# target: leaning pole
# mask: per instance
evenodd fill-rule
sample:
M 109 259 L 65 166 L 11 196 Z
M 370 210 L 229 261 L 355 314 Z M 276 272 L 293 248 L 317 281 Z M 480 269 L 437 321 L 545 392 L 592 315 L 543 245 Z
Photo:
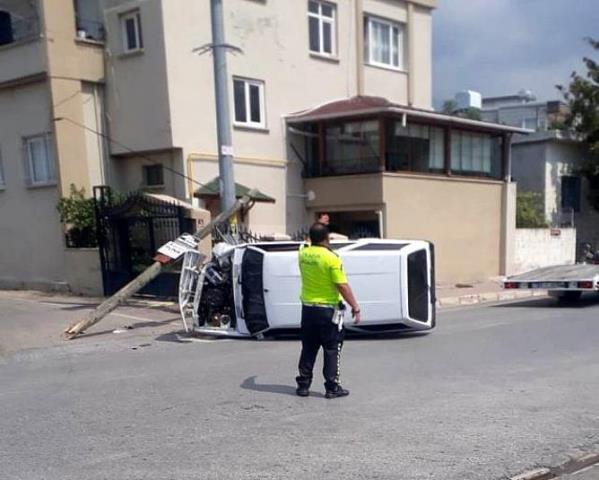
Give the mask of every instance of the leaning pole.
M 159 255 L 152 265 L 151 265 L 138 276 L 113 295 L 103 302 L 83 319 L 70 326 L 64 333 L 67 339 L 72 339 L 93 325 L 97 323 L 158 276 L 169 263 L 174 263 L 167 258 Z M 212 232 L 214 226 L 224 222 L 248 205 L 256 194 L 257 190 L 253 189 L 233 204 L 233 206 L 222 212 L 210 222 L 195 232 L 193 236 L 198 243 Z

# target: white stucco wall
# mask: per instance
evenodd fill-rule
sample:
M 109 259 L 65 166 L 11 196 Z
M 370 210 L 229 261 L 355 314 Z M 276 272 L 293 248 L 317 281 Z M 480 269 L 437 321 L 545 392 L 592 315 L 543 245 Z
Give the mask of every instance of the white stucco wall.
M 555 265 L 574 264 L 576 257 L 576 229 L 567 228 L 558 230 L 561 233 L 557 236 L 551 234 L 552 229 L 516 229 L 515 234 L 515 253 L 512 273 L 517 274 L 543 267 Z

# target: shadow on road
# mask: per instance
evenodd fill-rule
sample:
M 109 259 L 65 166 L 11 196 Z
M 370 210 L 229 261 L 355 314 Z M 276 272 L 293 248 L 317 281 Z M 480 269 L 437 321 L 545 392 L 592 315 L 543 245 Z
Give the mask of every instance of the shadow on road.
M 175 317 L 167 319 L 152 321 L 147 321 L 132 323 L 127 326 L 125 330 L 134 332 L 135 330 L 139 330 L 144 328 L 155 327 L 162 327 L 179 321 L 179 318 Z M 110 329 L 108 330 L 103 330 L 98 332 L 88 333 L 83 332 L 78 336 L 81 338 L 87 338 L 104 335 L 113 334 L 114 329 Z M 174 335 L 176 332 L 173 332 Z
M 274 393 L 279 394 L 296 396 L 296 390 L 295 386 L 288 385 L 272 384 L 257 384 L 255 380 L 258 376 L 252 376 L 247 378 L 241 383 L 240 387 L 244 389 L 267 393 Z M 311 391 L 311 396 L 318 397 L 324 397 L 323 393 Z
M 599 295 L 593 294 L 586 295 L 583 295 L 579 300 L 572 302 L 560 302 L 554 298 L 541 298 L 532 300 L 508 302 L 506 303 L 496 304 L 491 307 L 496 308 L 519 308 L 523 307 L 542 308 L 557 308 L 574 309 L 592 307 L 599 305 Z

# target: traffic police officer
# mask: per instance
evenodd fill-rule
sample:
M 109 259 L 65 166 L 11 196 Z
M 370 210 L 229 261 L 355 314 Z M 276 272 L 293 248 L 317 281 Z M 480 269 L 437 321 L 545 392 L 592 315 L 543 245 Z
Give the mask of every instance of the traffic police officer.
M 296 393 L 300 396 L 308 396 L 311 382 L 314 363 L 320 347 L 323 347 L 324 359 L 323 375 L 325 380 L 326 398 L 335 398 L 348 395 L 349 391 L 342 388 L 339 382 L 340 355 L 344 332 L 342 325 L 338 317 L 339 309 L 345 309 L 342 298 L 350 305 L 355 324 L 360 322 L 360 309 L 346 278 L 340 258 L 330 249 L 329 232 L 326 225 L 317 222 L 310 229 L 309 233 L 311 245 L 303 247 L 299 253 L 299 264 L 302 280 L 301 300 L 302 304 L 301 332 L 302 348 L 299 363 L 299 374 L 296 378 L 298 386 Z

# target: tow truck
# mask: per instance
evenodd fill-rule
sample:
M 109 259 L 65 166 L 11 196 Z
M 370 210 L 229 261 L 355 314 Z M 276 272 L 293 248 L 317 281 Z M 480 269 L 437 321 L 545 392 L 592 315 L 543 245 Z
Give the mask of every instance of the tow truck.
M 584 292 L 599 292 L 599 264 L 585 263 L 580 263 L 571 265 L 563 265 L 544 267 L 520 274 L 506 277 L 503 282 L 504 289 L 538 289 L 547 290 L 549 295 L 556 298 L 561 302 L 576 302 Z

